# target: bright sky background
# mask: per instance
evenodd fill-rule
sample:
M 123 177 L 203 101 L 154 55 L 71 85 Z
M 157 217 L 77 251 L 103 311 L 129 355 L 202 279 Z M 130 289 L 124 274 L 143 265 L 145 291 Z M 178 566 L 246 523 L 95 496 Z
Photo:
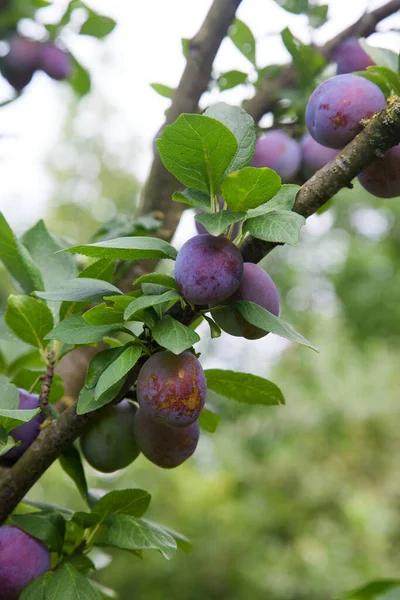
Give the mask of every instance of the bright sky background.
M 179 80 L 184 64 L 181 48 L 181 37 L 190 38 L 195 34 L 211 4 L 211 0 L 167 0 L 147 0 L 139 3 L 132 0 L 91 0 L 93 8 L 116 19 L 118 24 L 113 33 L 103 42 L 69 33 L 65 41 L 92 73 L 95 91 L 101 94 L 123 119 L 124 127 L 110 133 L 110 143 L 118 143 L 118 136 L 141 148 L 138 159 L 132 167 L 141 181 L 145 180 L 151 160 L 151 140 L 163 121 L 163 114 L 169 103 L 154 92 L 149 83 L 160 82 L 175 87 Z M 63 84 L 54 82 L 42 73 L 37 73 L 21 99 L 0 111 L 0 209 L 17 229 L 25 227 L 42 215 L 51 190 L 50 181 L 45 171 L 45 162 L 56 141 L 65 107 L 62 101 L 66 91 Z M 280 41 L 279 33 L 286 25 L 305 42 L 310 38 L 306 18 L 293 16 L 282 9 L 272 0 L 243 0 L 237 16 L 249 25 L 259 42 L 257 59 L 260 66 L 275 62 L 285 62 L 287 54 Z M 315 41 L 322 42 L 358 18 L 367 6 L 371 8 L 383 4 L 383 0 L 368 2 L 364 0 L 330 0 L 330 21 L 315 34 Z M 218 71 L 233 69 L 248 70 L 249 64 L 229 40 L 225 40 L 218 55 L 215 65 Z M 241 100 L 244 90 L 233 90 L 223 95 L 226 101 L 234 103 Z M 10 88 L 6 82 L 0 81 L 0 102 L 10 96 Z M 390 36 L 385 36 L 384 41 L 374 41 L 390 47 L 399 42 Z M 391 28 L 400 28 L 400 14 L 390 20 Z M 65 4 L 65 0 L 55 0 L 53 11 L 60 11 Z

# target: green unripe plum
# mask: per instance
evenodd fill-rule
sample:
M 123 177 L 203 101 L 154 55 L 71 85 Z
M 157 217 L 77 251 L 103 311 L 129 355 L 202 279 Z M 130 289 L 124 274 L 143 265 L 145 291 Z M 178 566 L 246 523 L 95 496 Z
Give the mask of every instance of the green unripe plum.
M 134 426 L 136 407 L 126 400 L 117 405 L 108 407 L 100 416 L 81 436 L 81 445 L 82 451 L 88 463 L 95 469 L 101 472 L 110 473 L 126 467 L 136 459 L 140 452 L 134 433 Z

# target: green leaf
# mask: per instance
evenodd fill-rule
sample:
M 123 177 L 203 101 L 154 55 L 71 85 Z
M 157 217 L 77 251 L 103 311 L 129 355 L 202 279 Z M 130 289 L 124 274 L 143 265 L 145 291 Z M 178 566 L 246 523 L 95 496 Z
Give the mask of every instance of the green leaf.
M 132 516 L 122 515 L 117 515 L 110 518 L 109 524 L 108 539 L 112 545 L 129 550 L 134 550 L 155 549 L 160 551 L 164 557 L 168 559 L 177 548 L 177 544 L 174 538 L 160 526 Z
M 231 131 L 220 122 L 203 115 L 191 114 L 181 114 L 173 124 L 164 128 L 162 135 L 156 142 L 164 166 L 180 181 L 186 186 L 213 195 L 217 193 L 219 185 L 238 149 L 237 141 Z
M 59 513 L 31 513 L 29 514 L 12 514 L 10 517 L 14 525 L 21 529 L 30 535 L 44 542 L 50 551 L 61 552 L 65 534 L 65 520 Z
M 254 154 L 256 143 L 256 127 L 253 119 L 244 109 L 221 102 L 211 106 L 205 111 L 205 115 L 215 119 L 222 123 L 234 134 L 238 144 L 238 148 L 234 157 L 227 171 L 228 173 L 242 169 L 250 163 Z
M 205 371 L 207 382 L 207 388 L 220 395 L 235 401 L 248 404 L 274 405 L 285 404 L 285 400 L 281 391 L 274 383 L 261 377 L 249 374 L 227 370 L 211 369 Z
M 152 334 L 155 341 L 161 346 L 177 355 L 188 349 L 200 340 L 199 335 L 192 329 L 180 323 L 168 315 L 156 324 L 152 330 Z
M 71 443 L 59 458 L 60 464 L 63 469 L 75 484 L 83 499 L 87 502 L 88 500 L 88 488 L 84 470 L 80 454 L 76 447 Z
M 280 188 L 281 184 L 281 179 L 272 169 L 264 168 L 246 167 L 227 176 L 223 182 L 221 189 L 222 194 L 229 207 L 233 211 L 246 211 L 257 207 L 266 202 L 276 195 Z
M 202 224 L 209 233 L 215 236 L 218 236 L 224 232 L 230 224 L 243 220 L 246 216 L 246 212 L 231 212 L 223 210 L 216 213 L 201 214 L 195 215 L 195 220 Z
M 101 600 L 100 594 L 91 584 L 85 576 L 80 573 L 70 564 L 64 564 L 61 568 L 57 570 L 49 581 L 46 587 L 46 600 Z
M 329 5 L 325 4 L 326 5 L 314 6 L 310 6 L 307 12 L 307 16 L 308 16 L 311 27 L 317 28 L 323 25 L 328 19 Z
M 154 272 L 156 273 L 151 273 L 143 275 L 136 279 L 133 283 L 134 286 L 144 283 L 151 283 L 164 286 L 164 287 L 176 290 L 178 289 L 177 284 L 175 280 L 172 276 L 162 273 Z
M 93 257 L 118 259 L 119 260 L 139 260 L 144 259 L 167 258 L 175 260 L 177 252 L 173 246 L 161 239 L 153 237 L 138 236 L 140 237 L 126 237 L 113 239 L 86 245 L 80 245 L 67 249 L 67 251 Z
M 69 78 L 68 81 L 72 88 L 78 96 L 83 96 L 87 94 L 91 91 L 91 78 L 89 73 L 72 54 L 70 50 L 69 53 L 72 60 L 73 65 L 73 69 L 72 74 Z
M 62 341 L 67 344 L 77 345 L 81 345 L 100 342 L 104 336 L 108 335 L 112 332 L 124 329 L 118 324 L 112 325 L 96 326 L 88 325 L 81 315 L 71 315 L 61 322 L 49 333 L 45 337 L 45 339 Z
M 41 220 L 25 233 L 22 238 L 22 242 L 29 252 L 36 264 L 40 268 L 44 284 L 44 289 L 51 289 L 67 280 L 72 279 L 77 275 L 77 266 L 75 258 L 66 254 L 58 252 L 64 248 L 48 231 L 43 220 Z
M 15 281 L 19 283 L 23 291 L 28 294 L 35 290 L 44 290 L 44 285 L 43 280 L 39 269 L 34 262 L 27 249 L 20 243 L 0 211 L 0 260 Z
M 210 433 L 215 433 L 218 427 L 220 421 L 220 417 L 214 412 L 209 409 L 205 408 L 201 412 L 199 419 L 199 424 L 202 429 Z
M 252 218 L 246 220 L 243 226 L 243 230 L 248 232 L 254 237 L 266 241 L 278 243 L 286 243 L 292 245 L 296 245 L 299 240 L 300 231 L 305 222 L 305 218 L 295 212 L 283 210 L 274 210 L 260 216 Z
M 95 569 L 95 565 L 89 557 L 84 554 L 80 553 L 75 553 L 71 555 L 64 558 L 63 564 L 67 563 L 70 564 L 80 572 L 85 575 L 90 571 Z
M 211 336 L 212 339 L 217 338 L 221 336 L 221 329 L 215 321 L 211 318 L 204 314 L 203 313 L 203 317 L 207 322 L 210 328 L 210 332 Z
M 24 588 L 20 597 L 20 600 L 48 600 L 47 589 L 50 581 L 54 574 L 53 572 L 49 571 L 38 578 L 34 579 L 28 586 Z
M 97 383 L 94 393 L 95 400 L 98 400 L 109 389 L 117 383 L 130 371 L 140 358 L 142 351 L 141 347 L 137 345 L 128 345 L 120 354 L 106 369 L 101 375 Z
M 244 56 L 256 67 L 256 44 L 255 39 L 249 27 L 244 23 L 238 19 L 235 19 L 232 26 L 229 29 L 228 34 L 233 43 Z
M 122 324 L 124 319 L 123 315 L 123 311 L 114 308 L 109 306 L 104 303 L 95 306 L 91 309 L 82 314 L 83 318 L 88 324 L 96 326 L 99 325 L 103 325 Z
M 326 60 L 322 54 L 313 46 L 308 46 L 304 44 L 293 35 L 289 28 L 285 28 L 281 34 L 282 40 L 286 48 L 292 57 L 300 87 L 308 89 L 310 84 L 310 80 L 325 66 Z
M 19 397 L 19 392 L 16 386 L 10 383 L 7 377 L 1 374 L 0 379 L 0 389 L 1 407 L 5 409 L 15 409 L 19 407 L 20 398 Z
M 79 414 L 85 414 L 102 407 L 114 400 L 124 384 L 125 378 L 123 378 L 112 387 L 107 390 L 99 399 L 95 399 L 94 394 L 94 389 L 92 388 L 83 387 L 79 395 L 76 412 Z
M 16 373 L 23 368 L 44 368 L 45 364 L 41 355 L 39 351 L 35 349 L 20 355 L 8 365 L 7 370 L 8 376 L 12 376 Z
M 341 598 L 359 600 L 381 600 L 381 595 L 390 590 L 400 587 L 400 579 L 381 579 L 369 583 L 356 589 L 347 592 L 341 596 Z
M 387 67 L 377 66 L 374 65 L 367 67 L 367 73 L 376 73 L 380 76 L 384 78 L 387 83 L 387 86 L 390 87 L 390 92 L 400 96 L 400 76 Z
M 247 219 L 259 216 L 275 210 L 283 210 L 290 211 L 293 209 L 298 192 L 300 190 L 300 186 L 293 184 L 284 184 L 273 198 L 266 203 L 259 206 L 259 207 L 247 211 Z
M 8 452 L 11 449 L 17 446 L 21 445 L 21 441 L 15 442 L 14 438 L 12 436 L 8 436 L 4 444 L 2 439 L 2 442 L 0 445 L 0 456 L 2 456 Z
M 248 74 L 237 70 L 232 70 L 221 74 L 218 78 L 217 82 L 221 92 L 235 87 L 238 85 L 247 83 Z
M 111 281 L 115 268 L 115 261 L 112 259 L 99 259 L 87 267 L 78 274 L 78 278 L 83 278 L 100 279 L 106 281 Z M 63 320 L 67 316 L 78 311 L 84 304 L 79 304 L 75 302 L 62 302 L 60 309 L 60 320 Z
M 289 340 L 306 346 L 318 352 L 318 350 L 306 339 L 294 330 L 292 326 L 280 318 L 276 317 L 271 313 L 257 304 L 249 301 L 241 301 L 235 301 L 233 305 L 243 317 L 247 321 L 251 324 L 265 331 L 273 333 Z
M 123 347 L 112 348 L 100 352 L 94 355 L 89 363 L 85 380 L 85 386 L 90 389 L 95 387 L 102 373 L 118 358 L 125 348 L 125 346 Z
M 144 310 L 146 308 L 167 302 L 175 301 L 180 299 L 181 297 L 180 293 L 175 290 L 171 290 L 164 293 L 160 295 L 147 295 L 139 297 L 132 301 L 126 309 L 123 317 L 127 320 L 131 318 L 135 314 L 140 311 Z
M 107 36 L 115 29 L 116 23 L 112 18 L 105 16 L 92 13 L 87 20 L 83 23 L 79 32 L 82 35 L 87 35 L 101 39 Z
M 160 83 L 151 83 L 150 85 L 156 93 L 157 93 L 163 97 L 171 99 L 175 93 L 175 89 Z
M 16 295 L 10 295 L 8 299 L 7 306 L 4 319 L 9 328 L 22 340 L 31 345 L 44 350 L 47 345 L 44 341 L 45 337 L 53 327 L 54 323 L 52 313 L 45 303 L 30 296 Z
M 74 279 L 65 281 L 60 285 L 45 292 L 36 292 L 37 296 L 46 300 L 55 301 L 62 300 L 76 302 L 89 302 L 103 299 L 103 297 L 112 294 L 123 294 L 116 286 L 103 280 L 87 278 L 76 278 Z
M 399 53 L 396 53 L 391 50 L 385 48 L 381 48 L 373 46 L 368 43 L 365 38 L 360 38 L 359 42 L 364 51 L 365 51 L 374 62 L 377 66 L 384 67 L 392 71 L 396 74 L 398 71 L 399 57 Z
M 174 538 L 177 544 L 177 548 L 185 553 L 189 555 L 192 550 L 192 543 L 187 537 L 180 533 L 168 527 L 163 526 L 163 530 Z M 154 524 L 150 521 L 146 520 L 147 523 Z
M 209 195 L 203 192 L 193 189 L 188 188 L 181 192 L 174 192 L 172 196 L 172 201 L 187 204 L 192 207 L 197 208 L 205 212 L 211 212 L 211 200 Z
M 147 491 L 140 489 L 126 489 L 124 490 L 115 490 L 108 493 L 98 500 L 92 509 L 92 512 L 99 516 L 102 521 L 112 516 L 119 514 L 129 515 L 138 518 L 142 517 L 146 512 L 149 506 L 151 500 L 151 496 Z

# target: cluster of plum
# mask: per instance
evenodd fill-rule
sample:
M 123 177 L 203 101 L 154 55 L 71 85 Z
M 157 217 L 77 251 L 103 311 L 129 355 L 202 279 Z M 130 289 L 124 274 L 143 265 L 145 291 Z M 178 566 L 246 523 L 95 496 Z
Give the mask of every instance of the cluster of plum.
M 81 437 L 81 447 L 86 460 L 96 469 L 105 472 L 111 472 L 128 466 L 141 452 L 150 461 L 160 467 L 170 469 L 178 466 L 188 459 L 195 451 L 199 438 L 199 427 L 198 418 L 204 406 L 206 395 L 206 379 L 199 361 L 192 353 L 188 352 L 176 355 L 168 351 L 161 351 L 152 355 L 141 368 L 138 378 L 136 391 L 139 408 L 126 400 L 115 406 L 110 406 L 100 417 Z
M 0 65 L 2 74 L 14 89 L 20 91 L 29 84 L 36 70 L 42 70 L 51 78 L 57 80 L 62 80 L 66 79 L 70 76 L 72 67 L 70 57 L 68 53 L 51 42 L 42 42 L 29 39 L 15 34 L 9 41 L 9 50 L 6 56 L 2 60 Z
M 337 75 L 319 85 L 309 99 L 306 111 L 306 122 L 309 133 L 305 134 L 299 143 L 281 130 L 272 130 L 258 138 L 252 165 L 258 167 L 269 167 L 276 171 L 284 182 L 294 182 L 299 173 L 307 179 L 335 157 L 337 153 L 359 133 L 362 127 L 362 121 L 370 118 L 383 109 L 386 103 L 384 95 L 378 86 L 363 77 L 353 74 L 354 71 L 362 71 L 374 63 L 355 38 L 348 38 L 336 50 Z M 378 197 L 388 198 L 400 195 L 400 144 L 390 150 L 358 176 L 359 181 L 366 190 Z

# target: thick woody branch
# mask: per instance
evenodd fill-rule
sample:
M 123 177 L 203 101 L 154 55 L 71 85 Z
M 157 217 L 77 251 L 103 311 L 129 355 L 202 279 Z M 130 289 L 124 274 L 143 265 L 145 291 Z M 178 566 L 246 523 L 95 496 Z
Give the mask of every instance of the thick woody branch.
M 393 98 L 384 110 L 373 118 L 358 136 L 324 167 L 315 173 L 301 188 L 297 196 L 294 210 L 305 217 L 310 216 L 338 192 L 343 188 L 349 186 L 352 180 L 364 169 L 392 147 L 400 143 L 400 98 Z M 250 237 L 244 243 L 242 247 L 242 253 L 246 261 L 257 263 L 271 251 L 277 244 L 254 239 Z
M 279 98 L 279 92 L 283 89 L 296 85 L 296 72 L 293 65 L 287 65 L 275 79 L 266 78 L 254 96 L 246 102 L 244 106 L 247 111 L 257 123 L 265 113 L 271 111 Z M 323 46 L 318 48 L 321 54 L 328 60 L 332 59 L 335 48 L 343 41 L 349 37 L 353 36 L 360 37 L 366 37 L 372 34 L 375 30 L 378 23 L 400 10 L 400 0 L 390 0 L 389 2 L 371 12 L 365 14 L 356 22 L 330 40 Z
M 400 143 L 400 98 L 394 98 L 383 111 L 373 118 L 365 128 L 339 155 L 304 184 L 298 194 L 295 206 L 295 210 L 306 217 L 312 214 L 342 188 L 348 186 L 354 177 L 378 157 L 382 156 L 390 147 Z M 104 409 L 83 415 L 77 415 L 75 403 L 44 428 L 36 440 L 12 468 L 2 470 L 0 484 L 0 524 L 4 521 L 38 479 L 62 453 Z M 245 261 L 258 262 L 276 245 L 249 238 L 241 248 Z M 125 385 L 114 401 L 117 402 L 124 398 L 136 380 L 142 361 L 132 369 Z M 174 317 L 189 325 L 197 315 L 187 307 L 183 313 L 175 310 Z

